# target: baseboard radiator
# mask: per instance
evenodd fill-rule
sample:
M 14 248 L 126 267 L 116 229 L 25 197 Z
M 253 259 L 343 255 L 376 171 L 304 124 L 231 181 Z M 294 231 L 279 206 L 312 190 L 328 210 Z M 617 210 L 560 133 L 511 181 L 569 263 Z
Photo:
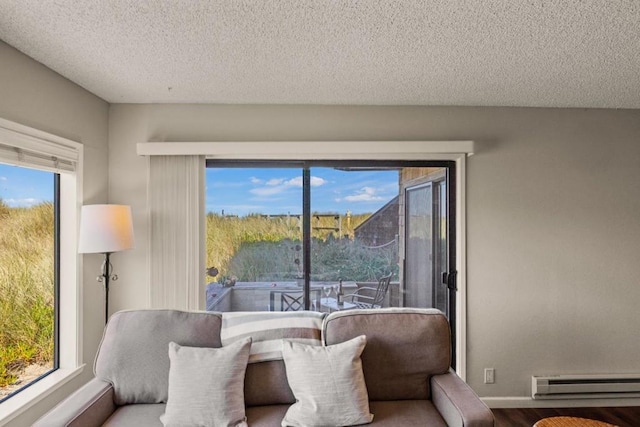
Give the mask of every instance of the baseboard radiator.
M 532 397 L 535 399 L 577 399 L 600 398 L 633 398 L 640 397 L 640 374 L 631 374 L 629 375 L 571 375 L 537 376 L 532 376 Z

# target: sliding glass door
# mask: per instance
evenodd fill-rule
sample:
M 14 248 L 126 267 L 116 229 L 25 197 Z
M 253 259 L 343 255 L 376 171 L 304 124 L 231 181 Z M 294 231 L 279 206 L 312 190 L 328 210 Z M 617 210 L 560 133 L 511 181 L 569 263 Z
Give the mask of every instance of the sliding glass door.
M 406 225 L 405 268 L 405 305 L 413 307 L 436 308 L 446 313 L 449 309 L 448 299 L 449 299 L 447 283 L 443 281 L 443 273 L 449 272 L 448 251 L 449 241 L 447 225 L 447 205 L 446 180 L 442 178 L 437 180 L 407 188 L 405 192 L 406 208 L 405 221 Z
M 451 180 L 454 162 L 369 161 L 225 162 L 207 161 L 207 309 L 218 311 L 281 310 L 311 309 L 321 311 L 333 311 L 371 305 L 375 307 L 436 307 L 451 316 L 454 303 L 455 256 L 454 203 Z M 391 275 L 390 280 L 384 288 L 382 299 L 374 303 L 380 279 Z M 346 297 L 342 306 L 336 306 L 338 286 Z
M 428 184 L 406 189 L 406 227 L 405 254 L 405 305 L 413 307 L 434 307 L 434 254 L 433 247 L 434 235 L 433 228 L 434 220 L 433 215 L 432 184 Z

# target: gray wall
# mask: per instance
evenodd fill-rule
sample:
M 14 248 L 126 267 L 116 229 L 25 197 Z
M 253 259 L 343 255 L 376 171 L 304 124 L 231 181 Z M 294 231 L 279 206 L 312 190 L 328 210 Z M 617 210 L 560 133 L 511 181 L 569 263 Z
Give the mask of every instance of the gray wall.
M 0 117 L 82 143 L 84 147 L 85 171 L 83 184 L 84 190 L 84 203 L 106 203 L 108 198 L 107 164 L 108 114 L 108 104 L 80 87 L 0 41 Z M 97 255 L 84 256 L 83 289 L 84 300 L 83 335 L 83 359 L 87 365 L 82 374 L 12 422 L 14 426 L 29 425 L 61 399 L 92 377 L 92 364 L 104 327 L 103 307 L 104 296 L 101 288 L 94 279 L 99 272 L 101 260 Z
M 159 105 L 111 105 L 109 139 L 110 170 L 109 181 L 111 200 L 133 205 L 136 218 L 136 233 L 146 233 L 146 159 L 135 155 L 135 143 L 151 141 L 310 140 L 476 140 L 476 154 L 468 159 L 467 177 L 468 337 L 467 345 L 468 381 L 481 396 L 529 397 L 531 374 L 602 373 L 638 372 L 640 310 L 636 307 L 640 299 L 640 186 L 640 110 L 599 110 L 508 108 L 264 106 Z M 113 290 L 116 308 L 144 307 L 148 302 L 148 277 L 143 239 L 137 249 L 119 260 L 118 267 L 122 282 Z M 482 383 L 484 367 L 496 368 L 496 385 Z

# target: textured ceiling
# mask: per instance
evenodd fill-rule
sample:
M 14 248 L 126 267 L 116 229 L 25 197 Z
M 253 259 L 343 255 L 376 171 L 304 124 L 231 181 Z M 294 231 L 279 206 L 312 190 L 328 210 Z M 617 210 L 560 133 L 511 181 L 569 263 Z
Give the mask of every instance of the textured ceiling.
M 0 0 L 0 39 L 108 101 L 116 103 L 186 102 L 196 103 L 535 106 L 572 107 L 640 108 L 640 1 L 634 0 L 360 0 Z

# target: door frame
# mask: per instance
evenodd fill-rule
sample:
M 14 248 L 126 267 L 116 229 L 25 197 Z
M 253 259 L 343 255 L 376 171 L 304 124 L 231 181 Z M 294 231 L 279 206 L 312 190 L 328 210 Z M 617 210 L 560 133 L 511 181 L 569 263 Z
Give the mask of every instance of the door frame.
M 238 160 L 290 159 L 308 160 L 447 160 L 456 162 L 455 182 L 456 202 L 456 262 L 458 294 L 456 300 L 456 331 L 452 331 L 455 336 L 457 351 L 455 358 L 457 374 L 464 380 L 466 375 L 466 157 L 474 153 L 474 141 L 465 140 L 443 141 L 387 141 L 230 141 L 208 142 L 145 142 L 137 144 L 137 154 L 150 156 L 157 155 L 197 155 L 215 159 Z

